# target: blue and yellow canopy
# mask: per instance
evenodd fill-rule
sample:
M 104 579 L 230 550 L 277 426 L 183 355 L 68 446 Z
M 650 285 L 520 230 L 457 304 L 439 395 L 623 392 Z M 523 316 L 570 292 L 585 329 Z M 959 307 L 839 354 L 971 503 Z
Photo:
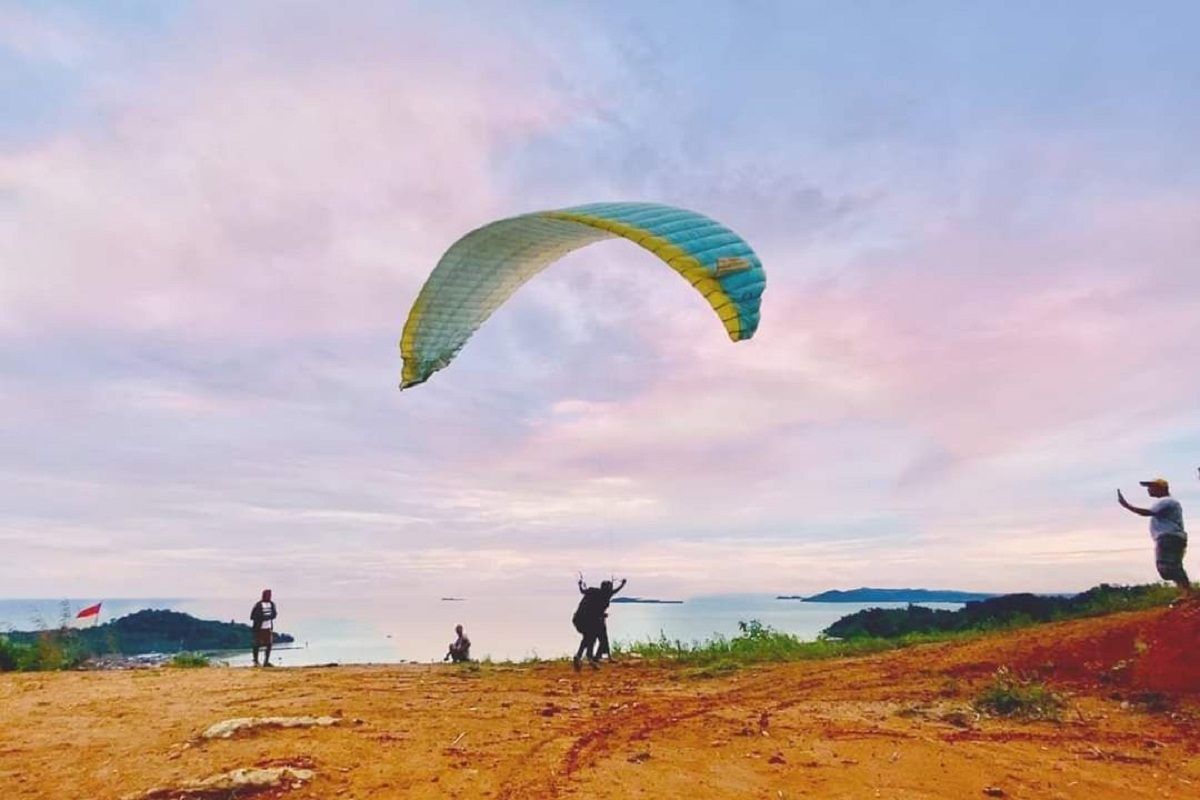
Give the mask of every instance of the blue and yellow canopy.
M 765 275 L 757 255 L 741 237 L 718 222 L 694 212 L 659 204 L 626 202 L 593 204 L 527 214 L 493 222 L 462 237 L 444 254 L 425 283 L 408 316 L 400 343 L 403 365 L 401 389 L 417 385 L 448 364 L 478 327 L 524 283 L 568 252 L 601 240 L 616 237 L 627 239 L 654 253 L 695 287 L 710 304 L 734 342 L 751 338 L 757 329 Z

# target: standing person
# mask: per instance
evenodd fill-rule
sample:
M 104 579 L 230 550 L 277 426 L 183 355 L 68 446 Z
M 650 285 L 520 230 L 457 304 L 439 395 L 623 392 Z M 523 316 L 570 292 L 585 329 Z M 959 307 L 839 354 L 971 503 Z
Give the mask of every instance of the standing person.
M 277 608 L 272 598 L 272 593 L 271 589 L 264 589 L 260 601 L 255 604 L 250 615 L 253 631 L 253 662 L 255 666 L 259 666 L 259 648 L 265 648 L 265 654 L 262 666 L 271 668 L 270 658 L 273 641 L 273 623 L 277 616 Z
M 581 670 L 582 658 L 586 652 L 590 666 L 597 669 L 599 657 L 595 650 L 597 641 L 603 641 L 601 653 L 607 646 L 607 631 L 604 617 L 613 595 L 626 585 L 623 579 L 620 587 L 614 590 L 612 581 L 603 581 L 600 587 L 587 587 L 581 576 L 577 584 L 582 597 L 572 620 L 573 624 L 582 637 L 578 650 L 573 659 L 573 666 L 576 671 Z
M 449 645 L 447 653 L 442 661 L 451 660 L 456 663 L 469 661 L 471 643 L 469 638 L 465 635 L 463 626 L 460 624 L 455 626 L 455 631 L 457 636 L 456 640 Z
M 612 597 L 623 589 L 627 583 L 627 579 L 622 579 L 619 585 L 614 588 L 611 580 L 602 582 L 601 589 L 606 595 L 604 603 L 604 611 L 600 619 L 600 626 L 598 636 L 598 645 L 596 653 L 597 662 L 607 654 L 611 662 L 611 653 L 607 627 L 608 608 Z
M 1157 570 L 1162 579 L 1174 582 L 1184 597 L 1193 597 L 1193 590 L 1183 564 L 1183 559 L 1187 545 L 1187 535 L 1185 531 L 1181 504 L 1170 495 L 1169 482 L 1162 477 L 1140 482 L 1147 490 L 1150 497 L 1158 499 L 1149 509 L 1136 507 L 1128 503 L 1119 489 L 1118 501 L 1121 506 L 1136 514 L 1150 518 L 1150 533 L 1155 543 L 1155 557 Z

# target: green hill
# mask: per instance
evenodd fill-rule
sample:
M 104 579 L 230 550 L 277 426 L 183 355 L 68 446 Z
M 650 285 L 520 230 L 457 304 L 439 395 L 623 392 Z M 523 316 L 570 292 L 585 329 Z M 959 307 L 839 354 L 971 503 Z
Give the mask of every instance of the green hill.
M 842 639 L 879 638 L 898 638 L 906 635 L 987 630 L 1129 610 L 1134 610 L 1166 604 L 1176 596 L 1174 590 L 1158 584 L 1126 587 L 1103 584 L 1076 595 L 1009 594 L 969 603 L 955 611 L 933 609 L 912 604 L 904 608 L 869 608 L 841 618 L 824 630 L 824 635 Z
M 52 633 L 68 640 L 72 648 L 86 655 L 116 653 L 123 655 L 249 649 L 252 645 L 252 627 L 243 623 L 203 620 L 184 613 L 166 610 L 142 610 L 95 627 Z M 33 645 L 48 633 L 39 631 L 23 631 L 6 634 L 9 641 L 19 645 Z M 293 642 L 293 636 L 275 631 L 272 639 L 277 643 Z

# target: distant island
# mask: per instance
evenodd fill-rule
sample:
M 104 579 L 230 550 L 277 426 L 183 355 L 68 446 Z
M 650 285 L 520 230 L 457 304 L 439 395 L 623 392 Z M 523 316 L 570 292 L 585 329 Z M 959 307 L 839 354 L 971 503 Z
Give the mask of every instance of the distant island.
M 797 600 L 805 602 L 836 603 L 862 603 L 883 602 L 906 603 L 965 603 L 989 599 L 998 596 L 994 594 L 948 590 L 910 589 L 887 589 L 862 587 L 854 590 L 832 590 L 809 596 L 789 595 L 778 595 L 776 600 Z
M 685 601 L 679 600 L 669 600 L 629 596 L 631 597 L 614 597 L 611 601 L 614 603 L 658 604 L 681 604 Z
M 64 634 L 75 647 L 89 655 L 111 654 L 132 655 L 160 653 L 236 650 L 249 649 L 252 645 L 252 629 L 248 624 L 203 620 L 184 613 L 166 610 L 142 610 L 98 626 L 66 630 Z M 6 634 L 10 641 L 20 644 L 35 644 L 47 631 L 15 631 Z M 274 643 L 291 643 L 295 639 L 286 633 L 273 632 Z
M 444 602 L 464 602 L 465 598 L 446 596 L 448 597 L 441 597 L 440 600 Z

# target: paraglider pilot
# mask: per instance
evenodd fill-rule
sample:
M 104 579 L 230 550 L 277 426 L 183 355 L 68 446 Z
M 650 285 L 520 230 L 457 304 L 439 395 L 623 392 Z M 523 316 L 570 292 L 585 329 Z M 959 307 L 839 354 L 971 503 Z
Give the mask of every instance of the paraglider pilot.
M 609 651 L 607 628 L 605 619 L 609 605 L 613 596 L 625 587 L 627 580 L 623 578 L 615 589 L 612 580 L 603 581 L 599 587 L 587 587 L 581 576 L 577 584 L 582 597 L 572 620 L 575 628 L 581 635 L 581 642 L 573 660 L 573 666 L 576 671 L 581 669 L 583 655 L 586 653 L 590 666 L 597 669 L 600 656 Z M 600 651 L 596 651 L 597 642 L 600 642 Z

